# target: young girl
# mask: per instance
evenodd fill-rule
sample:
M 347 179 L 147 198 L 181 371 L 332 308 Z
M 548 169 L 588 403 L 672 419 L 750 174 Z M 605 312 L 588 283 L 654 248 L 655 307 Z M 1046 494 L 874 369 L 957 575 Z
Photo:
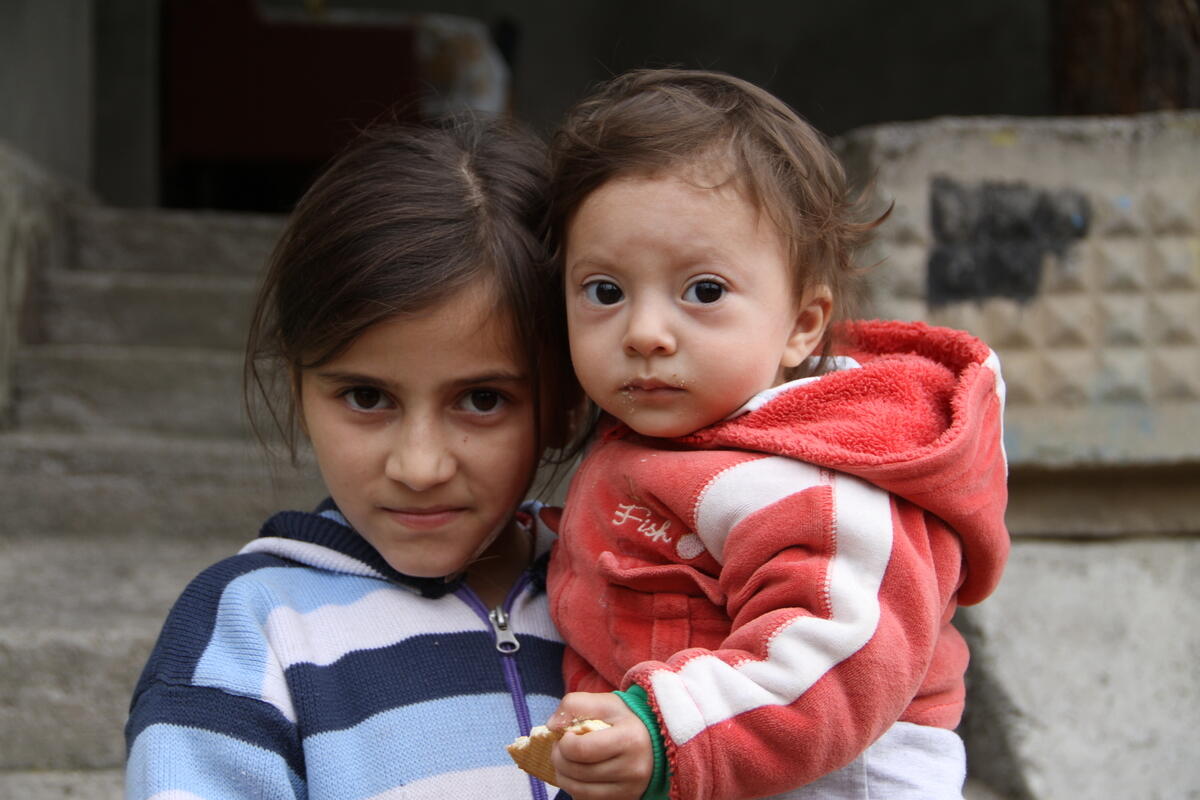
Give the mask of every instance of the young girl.
M 830 320 L 853 294 L 853 252 L 874 224 L 859 221 L 840 166 L 818 133 L 769 92 L 718 73 L 660 70 L 621 75 L 573 110 L 555 141 L 551 221 L 560 241 L 572 359 L 584 389 L 607 416 L 573 479 L 550 571 L 551 610 L 568 646 L 564 668 L 568 694 L 549 726 L 558 729 L 575 717 L 604 718 L 612 728 L 560 740 L 552 757 L 562 787 L 578 800 L 653 797 L 700 800 L 759 797 L 912 799 L 962 797 L 964 745 L 953 732 L 963 710 L 967 645 L 950 623 L 957 605 L 982 601 L 997 584 L 1007 554 L 1005 465 L 1000 436 L 1003 390 L 994 353 L 967 334 L 908 323 L 852 323 L 839 327 L 835 353 Z
M 546 787 L 515 769 L 501 746 L 551 712 L 561 694 L 561 643 L 548 618 L 543 582 L 549 531 L 517 508 L 531 485 L 543 447 L 563 443 L 574 386 L 565 351 L 544 312 L 551 289 L 540 238 L 546 185 L 541 145 L 501 123 L 464 122 L 443 127 L 384 130 L 366 134 L 328 169 L 299 203 L 273 255 L 252 324 L 247 355 L 247 385 L 260 388 L 290 446 L 299 432 L 310 442 L 330 497 L 313 511 L 277 513 L 240 553 L 202 572 L 178 599 L 136 688 L 127 727 L 127 798 L 141 798 L 546 798 Z M 274 375 L 288 388 L 281 406 L 269 389 Z

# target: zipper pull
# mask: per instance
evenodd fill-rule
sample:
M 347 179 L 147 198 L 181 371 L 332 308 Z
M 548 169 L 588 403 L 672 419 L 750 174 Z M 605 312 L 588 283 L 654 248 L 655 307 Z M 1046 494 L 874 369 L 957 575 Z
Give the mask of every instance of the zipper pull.
M 500 652 L 508 654 L 515 653 L 521 646 L 509 626 L 509 616 L 500 605 L 490 611 L 489 617 L 496 639 L 496 647 Z

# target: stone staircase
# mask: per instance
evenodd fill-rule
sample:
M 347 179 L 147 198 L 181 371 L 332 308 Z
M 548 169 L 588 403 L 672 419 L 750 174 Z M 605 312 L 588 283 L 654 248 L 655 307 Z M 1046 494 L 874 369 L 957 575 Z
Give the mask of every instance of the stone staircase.
M 245 424 L 241 398 L 241 348 L 258 272 L 282 224 L 278 217 L 123 210 L 80 204 L 66 210 L 61 261 L 29 278 L 31 290 L 13 365 L 14 425 L 0 432 L 0 800 L 120 797 L 124 747 L 122 731 L 132 688 L 170 604 L 194 573 L 252 538 L 265 516 L 281 507 L 310 507 L 322 494 L 311 467 L 268 461 Z

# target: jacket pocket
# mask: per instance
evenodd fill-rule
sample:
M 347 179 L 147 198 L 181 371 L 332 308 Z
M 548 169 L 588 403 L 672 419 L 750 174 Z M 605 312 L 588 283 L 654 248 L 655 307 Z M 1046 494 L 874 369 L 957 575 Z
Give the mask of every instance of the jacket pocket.
M 715 579 L 684 565 L 648 565 L 633 559 L 606 552 L 598 560 L 598 569 L 605 582 L 606 619 L 615 658 L 627 669 L 645 660 L 665 661 L 678 652 L 691 648 L 717 649 L 729 633 L 730 621 L 724 609 L 724 596 Z

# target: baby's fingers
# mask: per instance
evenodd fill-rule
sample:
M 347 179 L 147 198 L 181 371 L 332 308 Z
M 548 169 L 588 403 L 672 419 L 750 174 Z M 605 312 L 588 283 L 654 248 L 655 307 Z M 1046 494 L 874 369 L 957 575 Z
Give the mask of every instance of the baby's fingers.
M 618 717 L 629 712 L 624 703 L 613 693 L 572 692 L 566 695 L 561 701 L 557 709 L 546 724 L 552 730 L 563 730 L 577 720 L 596 719 L 603 720 L 611 723 L 615 721 L 614 716 Z
M 555 751 L 567 763 L 586 765 L 596 764 L 616 758 L 626 752 L 625 737 L 615 728 L 610 727 L 600 730 L 596 730 L 583 735 L 572 733 L 569 727 L 557 744 Z
M 609 759 L 596 763 L 571 762 L 560 757 L 556 762 L 557 784 L 576 800 L 638 800 L 644 792 L 649 776 L 642 776 L 638 770 L 630 770 L 624 759 Z

